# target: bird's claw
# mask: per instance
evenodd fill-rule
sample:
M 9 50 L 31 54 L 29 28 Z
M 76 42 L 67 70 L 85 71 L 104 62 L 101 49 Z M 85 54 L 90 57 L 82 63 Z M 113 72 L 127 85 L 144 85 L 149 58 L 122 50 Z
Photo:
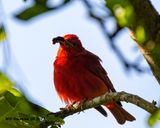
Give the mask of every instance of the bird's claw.
M 88 99 L 86 97 L 85 99 L 80 101 L 76 103 L 78 108 L 79 106 L 82 111 L 83 111 L 84 106 L 83 108 L 84 104 L 84 101 L 85 103 Z
M 78 102 L 75 101 L 70 104 L 65 106 L 65 108 L 60 108 L 61 111 L 66 110 L 70 110 L 75 109 L 74 105 Z

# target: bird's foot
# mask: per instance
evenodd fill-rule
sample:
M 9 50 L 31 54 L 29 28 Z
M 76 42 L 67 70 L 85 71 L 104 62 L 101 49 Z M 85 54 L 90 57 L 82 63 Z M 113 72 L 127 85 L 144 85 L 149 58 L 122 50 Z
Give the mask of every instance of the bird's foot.
M 84 103 L 89 99 L 86 98 L 76 103 L 76 108 L 80 108 L 82 111 L 83 113 L 84 111 L 83 112 L 84 107 Z M 80 113 L 79 111 L 78 115 Z
M 71 110 L 75 109 L 74 105 L 78 102 L 75 101 L 73 102 L 72 103 L 65 106 L 65 108 L 60 108 L 61 111 L 67 110 Z

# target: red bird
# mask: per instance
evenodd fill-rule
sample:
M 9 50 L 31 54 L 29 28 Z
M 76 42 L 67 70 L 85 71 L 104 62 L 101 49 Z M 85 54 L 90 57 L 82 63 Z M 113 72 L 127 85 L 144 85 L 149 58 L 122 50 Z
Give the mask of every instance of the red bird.
M 83 47 L 81 42 L 77 36 L 73 34 L 68 34 L 63 37 L 57 37 L 53 39 L 53 44 L 58 43 L 56 42 L 60 43 L 60 45 L 55 62 L 54 63 L 54 82 L 56 90 L 59 96 L 66 104 L 70 104 L 74 102 L 80 102 L 85 100 L 86 99 L 91 99 L 96 97 L 102 95 L 107 92 L 116 92 L 116 91 L 107 74 L 100 62 L 101 61 L 99 57 L 92 53 L 87 50 Z M 135 118 L 125 110 L 122 107 L 121 103 L 120 102 L 116 102 L 112 101 L 114 102 L 110 102 L 105 105 L 111 112 L 114 116 L 119 124 L 124 124 L 126 120 L 131 121 L 135 120 Z M 100 106 L 95 108 L 96 109 L 105 116 L 107 116 L 107 114 L 105 110 Z

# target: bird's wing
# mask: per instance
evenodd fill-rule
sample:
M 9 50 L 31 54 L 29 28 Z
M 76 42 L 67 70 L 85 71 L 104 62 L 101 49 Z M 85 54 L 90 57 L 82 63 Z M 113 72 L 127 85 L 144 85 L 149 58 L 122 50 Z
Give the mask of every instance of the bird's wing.
M 103 81 L 109 90 L 113 92 L 117 92 L 116 91 L 113 85 L 108 76 L 106 71 L 105 70 L 102 66 L 100 62 L 101 60 L 99 57 L 92 53 L 86 50 L 86 51 L 79 54 L 78 56 L 83 58 L 84 62 L 84 66 L 87 67 L 85 68 L 91 72 Z M 115 102 L 118 104 L 121 106 L 123 105 L 119 102 Z
M 84 64 L 87 69 L 88 70 L 94 74 L 102 80 L 108 88 L 109 89 L 113 92 L 117 92 L 116 91 L 113 85 L 108 76 L 106 71 L 105 70 L 102 66 L 100 62 L 101 60 L 99 57 L 92 53 L 86 50 L 86 52 L 80 53 L 80 56 L 84 58 L 82 59 L 85 60 L 85 64 Z

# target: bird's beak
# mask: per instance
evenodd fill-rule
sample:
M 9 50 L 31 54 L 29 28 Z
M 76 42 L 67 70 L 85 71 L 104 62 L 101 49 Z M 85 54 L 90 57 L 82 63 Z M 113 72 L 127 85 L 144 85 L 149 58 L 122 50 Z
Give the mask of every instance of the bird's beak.
M 53 44 L 59 43 L 62 44 L 66 41 L 65 40 L 63 37 L 58 36 L 58 37 L 53 38 L 52 41 Z
M 73 46 L 73 44 L 69 41 L 66 40 L 62 37 L 59 36 L 52 39 L 53 44 L 60 43 L 61 45 L 65 43 L 66 45 L 70 47 L 71 46 Z

